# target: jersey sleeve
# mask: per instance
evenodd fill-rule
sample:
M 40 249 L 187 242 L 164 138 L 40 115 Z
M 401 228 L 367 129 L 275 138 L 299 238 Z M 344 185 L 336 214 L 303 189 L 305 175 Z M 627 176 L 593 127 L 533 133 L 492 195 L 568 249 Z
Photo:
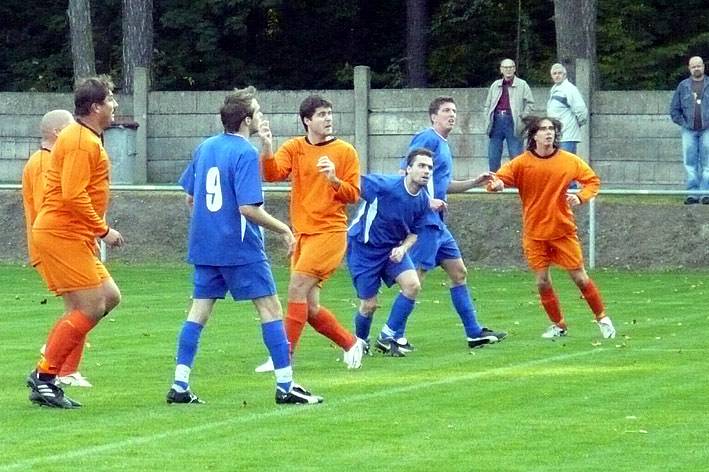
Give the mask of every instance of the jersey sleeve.
M 234 193 L 236 198 L 237 206 L 248 205 L 261 205 L 263 202 L 263 193 L 259 169 L 259 158 L 257 152 L 254 150 L 246 153 L 236 161 L 234 171 Z
M 102 217 L 96 213 L 87 189 L 90 182 L 92 172 L 91 167 L 93 159 L 90 152 L 80 149 L 75 149 L 65 155 L 61 173 L 61 183 L 62 197 L 66 206 L 71 209 L 75 216 L 85 224 L 94 234 L 99 235 L 106 233 L 108 226 Z
M 293 157 L 295 153 L 293 146 L 293 141 L 287 141 L 272 155 L 262 159 L 262 163 L 263 179 L 268 182 L 281 181 L 286 180 L 291 173 L 293 166 Z
M 501 180 L 507 186 L 516 186 L 515 170 L 516 168 L 515 164 L 516 160 L 510 160 L 504 164 L 495 172 L 495 176 Z
M 189 196 L 194 196 L 195 173 L 194 158 L 188 165 L 183 172 L 180 177 L 178 182 Z
M 581 186 L 581 190 L 577 194 L 579 200 L 583 203 L 595 197 L 600 192 L 600 179 L 597 175 L 586 162 L 579 158 L 577 158 L 577 164 L 578 168 L 577 175 L 575 179 Z
M 340 181 L 339 187 L 336 191 L 334 197 L 341 202 L 348 204 L 355 203 L 360 199 L 360 176 L 359 159 L 357 153 L 353 148 L 349 147 L 346 151 L 344 162 L 340 169 L 335 169 L 336 174 Z

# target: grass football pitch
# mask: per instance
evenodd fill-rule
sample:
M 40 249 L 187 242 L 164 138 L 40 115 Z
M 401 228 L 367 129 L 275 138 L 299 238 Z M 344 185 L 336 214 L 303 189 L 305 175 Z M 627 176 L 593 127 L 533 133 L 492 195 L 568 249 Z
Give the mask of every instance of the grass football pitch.
M 2 371 L 0 421 L 0 470 L 94 471 L 113 470 L 147 471 L 190 470 L 229 471 L 258 470 L 555 471 L 700 471 L 709 468 L 709 388 L 708 383 L 709 271 L 642 272 L 597 271 L 593 273 L 618 332 L 616 340 L 602 340 L 584 301 L 564 272 L 554 272 L 555 283 L 569 326 L 569 336 L 553 342 L 539 337 L 548 324 L 538 302 L 531 275 L 523 271 L 471 270 L 469 281 L 474 290 L 480 320 L 489 327 L 510 332 L 505 342 L 472 351 L 468 350 L 441 271 L 430 273 L 409 324 L 408 337 L 418 349 L 405 358 L 367 357 L 361 370 L 349 371 L 342 364 L 340 351 L 308 327 L 296 356 L 296 380 L 326 398 L 323 405 L 281 408 L 274 403 L 272 374 L 255 374 L 252 369 L 266 357 L 255 312 L 249 303 L 219 302 L 202 339 L 191 381 L 193 389 L 207 404 L 168 406 L 164 400 L 173 376 L 176 336 L 184 319 L 191 289 L 189 268 L 184 265 L 112 265 L 108 266 L 123 292 L 123 304 L 91 333 L 81 370 L 95 385 L 90 389 L 67 388 L 68 394 L 85 405 L 78 410 L 54 410 L 29 404 L 24 381 L 55 318 L 62 309 L 61 300 L 49 296 L 31 267 L 0 265 Z M 349 328 L 356 300 L 345 269 L 324 287 L 322 300 Z M 395 291 L 384 289 L 372 332 L 374 337 L 385 320 Z M 275 270 L 280 294 L 285 294 L 287 270 Z

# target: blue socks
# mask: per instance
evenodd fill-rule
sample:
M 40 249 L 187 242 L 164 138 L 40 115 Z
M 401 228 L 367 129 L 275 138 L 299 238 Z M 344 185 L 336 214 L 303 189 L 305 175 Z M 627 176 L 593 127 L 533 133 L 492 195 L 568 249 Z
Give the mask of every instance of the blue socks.
M 356 336 L 361 339 L 366 340 L 368 339 L 370 335 L 371 325 L 373 320 L 373 316 L 368 317 L 358 312 L 354 317 L 355 333 Z
M 185 321 L 178 339 L 178 343 L 176 361 L 177 364 L 174 385 L 183 390 L 187 390 L 189 385 L 189 376 L 197 352 L 199 341 L 203 327 L 201 324 L 190 321 Z
M 478 323 L 476 317 L 476 309 L 466 285 L 461 285 L 450 288 L 452 302 L 463 324 L 467 337 L 476 337 L 481 333 L 482 328 Z
M 415 300 L 409 299 L 401 293 L 399 293 L 393 304 L 385 326 L 395 333 L 396 339 L 403 337 L 407 321 L 415 306 Z M 389 330 L 382 330 L 387 334 L 385 331 Z
M 292 368 L 290 363 L 289 344 L 285 333 L 283 321 L 281 319 L 261 324 L 263 341 L 267 348 L 273 362 L 277 385 L 281 389 L 286 392 L 290 391 L 293 382 L 292 373 Z

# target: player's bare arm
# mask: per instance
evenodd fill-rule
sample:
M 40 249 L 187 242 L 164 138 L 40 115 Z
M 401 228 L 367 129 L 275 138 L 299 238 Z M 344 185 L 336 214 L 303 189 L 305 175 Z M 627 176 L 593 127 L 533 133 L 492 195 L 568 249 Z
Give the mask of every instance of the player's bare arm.
M 286 224 L 272 216 L 260 205 L 239 205 L 239 211 L 245 218 L 262 227 L 281 235 L 286 245 L 289 256 L 292 252 L 295 245 L 295 238 L 290 228 Z
M 489 182 L 492 178 L 492 172 L 484 172 L 475 178 L 466 180 L 452 180 L 448 186 L 447 193 L 459 193 L 464 192 L 475 187 L 483 186 Z
M 396 263 L 401 262 L 404 256 L 410 249 L 413 246 L 417 239 L 417 234 L 410 233 L 404 240 L 400 246 L 393 248 L 390 254 L 389 258 L 391 261 Z

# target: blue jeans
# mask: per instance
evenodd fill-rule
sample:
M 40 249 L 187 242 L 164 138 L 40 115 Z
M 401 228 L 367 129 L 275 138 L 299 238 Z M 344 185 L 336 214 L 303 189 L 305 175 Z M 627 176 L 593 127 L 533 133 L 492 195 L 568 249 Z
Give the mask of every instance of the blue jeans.
M 508 155 L 511 159 L 522 153 L 522 141 L 515 135 L 514 122 L 511 114 L 493 114 L 493 123 L 489 137 L 490 139 L 488 149 L 489 171 L 494 172 L 500 168 L 503 148 L 503 140 L 507 142 Z
M 574 141 L 563 141 L 561 142 L 560 143 L 560 148 L 563 150 L 576 154 L 578 142 Z
M 687 190 L 698 190 L 705 191 L 709 190 L 709 129 L 699 130 L 690 130 L 682 127 L 682 141 L 683 161 L 687 176 Z

